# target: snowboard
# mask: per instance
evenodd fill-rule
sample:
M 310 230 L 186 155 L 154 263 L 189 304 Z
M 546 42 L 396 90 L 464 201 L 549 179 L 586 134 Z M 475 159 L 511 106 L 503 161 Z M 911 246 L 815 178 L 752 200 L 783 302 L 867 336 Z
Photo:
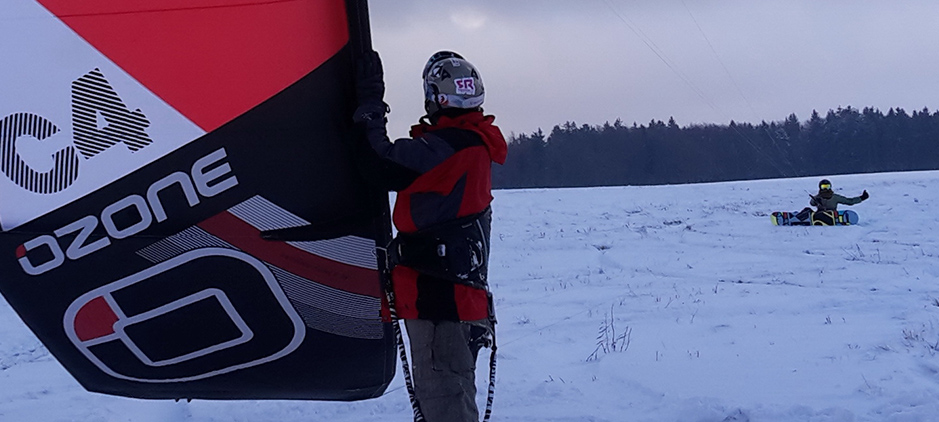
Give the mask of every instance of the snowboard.
M 839 226 L 854 225 L 858 224 L 859 218 L 857 213 L 851 210 L 845 210 L 841 211 L 833 211 L 809 212 L 800 219 L 798 212 L 773 212 L 771 216 L 773 224 L 779 226 L 795 226 L 799 225 L 808 226 Z

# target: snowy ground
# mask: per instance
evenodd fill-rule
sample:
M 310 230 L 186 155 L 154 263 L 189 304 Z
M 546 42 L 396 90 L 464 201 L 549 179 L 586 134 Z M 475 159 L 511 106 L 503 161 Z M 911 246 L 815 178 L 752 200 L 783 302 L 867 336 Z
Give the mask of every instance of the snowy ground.
M 769 212 L 801 210 L 816 187 L 816 178 L 672 186 L 510 191 L 496 192 L 491 276 L 499 320 L 498 381 L 493 421 L 772 421 L 939 421 L 939 220 L 939 171 L 831 177 L 838 192 L 852 197 L 867 188 L 872 199 L 853 208 L 861 217 L 860 225 L 849 227 L 772 227 Z M 256 401 L 178 403 L 117 398 L 84 392 L 36 340 L 5 302 L 0 301 L 0 421 L 187 421 L 409 421 L 410 410 L 400 375 L 383 398 L 355 403 Z M 480 357 L 479 386 L 485 392 L 485 360 Z

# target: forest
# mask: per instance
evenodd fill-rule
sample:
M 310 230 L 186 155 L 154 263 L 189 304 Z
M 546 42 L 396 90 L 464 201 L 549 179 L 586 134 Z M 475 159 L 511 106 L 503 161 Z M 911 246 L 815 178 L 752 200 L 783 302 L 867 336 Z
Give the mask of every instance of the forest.
M 570 122 L 555 126 L 548 135 L 540 129 L 533 133 L 510 136 L 509 157 L 505 165 L 493 167 L 493 185 L 497 188 L 569 187 L 668 184 L 881 172 L 938 169 L 939 165 L 939 112 L 932 113 L 927 109 L 908 113 L 901 108 L 891 108 L 886 114 L 870 106 L 860 110 L 849 106 L 828 111 L 824 116 L 814 111 L 808 120 L 802 121 L 793 113 L 781 121 L 759 123 L 699 124 L 679 126 L 672 117 L 667 123 L 655 119 L 646 124 L 624 125 L 621 120 L 594 126 Z

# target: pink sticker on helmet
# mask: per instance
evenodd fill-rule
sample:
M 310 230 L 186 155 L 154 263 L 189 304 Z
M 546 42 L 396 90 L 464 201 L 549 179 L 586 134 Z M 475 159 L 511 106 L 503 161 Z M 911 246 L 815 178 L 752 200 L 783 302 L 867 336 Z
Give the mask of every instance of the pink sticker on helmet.
M 460 95 L 473 95 L 476 93 L 475 80 L 471 77 L 464 77 L 466 78 L 455 79 L 454 81 L 456 89 L 456 93 Z

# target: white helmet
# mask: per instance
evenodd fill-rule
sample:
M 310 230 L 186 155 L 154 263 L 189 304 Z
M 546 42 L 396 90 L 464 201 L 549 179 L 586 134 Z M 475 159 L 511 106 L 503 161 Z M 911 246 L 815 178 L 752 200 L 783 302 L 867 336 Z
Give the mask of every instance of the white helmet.
M 425 102 L 425 109 L 429 117 L 441 110 L 449 108 L 470 109 L 479 107 L 484 103 L 485 93 L 483 83 L 475 67 L 458 54 L 450 51 L 441 51 L 431 56 L 424 68 L 422 76 L 424 82 Z

